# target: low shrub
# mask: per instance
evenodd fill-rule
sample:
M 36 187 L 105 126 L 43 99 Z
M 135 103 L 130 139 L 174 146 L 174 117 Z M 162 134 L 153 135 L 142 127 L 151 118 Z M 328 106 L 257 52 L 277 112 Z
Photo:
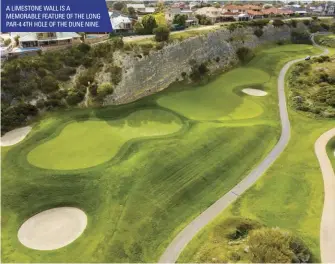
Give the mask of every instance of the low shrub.
M 191 70 L 190 76 L 191 80 L 195 81 L 199 81 L 199 80 L 203 79 L 204 75 L 205 77 L 209 71 L 209 70 L 206 64 L 204 63 L 199 64 L 199 65 L 195 63 L 191 63 L 192 67 L 191 66 L 192 72 Z
M 283 20 L 279 19 L 274 19 L 273 22 L 273 26 L 276 27 L 280 27 L 284 25 L 285 23 Z
M 113 89 L 113 85 L 110 83 L 104 83 L 100 85 L 97 89 L 97 94 L 96 98 L 98 101 L 102 101 L 107 95 L 112 94 L 114 90 Z
M 163 25 L 161 26 L 159 26 L 153 30 L 153 32 L 155 35 L 155 39 L 157 42 L 168 41 L 170 33 L 170 29 L 167 26 Z
M 278 228 L 262 228 L 260 229 L 253 230 L 249 233 L 248 242 L 249 248 L 252 262 L 261 263 L 304 263 L 308 263 L 313 262 L 312 254 L 308 248 L 301 239 L 298 238 L 287 231 L 282 230 Z
M 70 67 L 65 67 L 60 69 L 55 72 L 55 78 L 56 76 L 57 80 L 62 81 L 66 81 L 70 80 L 70 76 L 74 75 L 76 72 L 76 68 Z
M 48 93 L 53 92 L 59 89 L 59 86 L 57 80 L 51 75 L 47 75 L 41 79 L 41 86 L 40 88 L 42 92 Z
M 236 53 L 239 59 L 242 63 L 246 63 L 250 61 L 254 56 L 254 52 L 250 49 L 246 47 L 243 47 L 239 48 L 236 52 Z
M 263 34 L 263 30 L 261 28 L 257 28 L 254 32 L 254 33 L 259 39 Z
M 81 90 L 75 89 L 71 89 L 68 91 L 68 95 L 66 97 L 66 102 L 70 105 L 76 105 L 81 102 L 82 102 L 85 96 L 85 92 Z
M 110 72 L 111 79 L 113 84 L 116 85 L 121 81 L 122 77 L 122 68 L 118 66 L 112 65 L 107 68 L 107 71 Z

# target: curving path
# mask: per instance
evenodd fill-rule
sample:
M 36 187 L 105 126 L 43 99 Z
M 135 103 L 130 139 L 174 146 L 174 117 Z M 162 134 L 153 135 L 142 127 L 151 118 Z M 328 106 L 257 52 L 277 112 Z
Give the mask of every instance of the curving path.
M 324 204 L 321 222 L 320 235 L 321 259 L 323 263 L 335 263 L 335 200 L 335 174 L 328 156 L 327 157 L 326 146 L 328 142 L 331 138 L 335 137 L 335 127 L 320 136 L 315 143 L 315 153 L 319 162 L 324 182 Z
M 282 128 L 281 136 L 277 144 L 261 163 L 255 168 L 239 183 L 202 213 L 183 229 L 173 240 L 169 245 L 159 260 L 159 263 L 175 263 L 182 251 L 197 233 L 217 216 L 233 202 L 244 192 L 254 184 L 264 173 L 280 155 L 283 151 L 288 143 L 290 138 L 290 125 L 287 108 L 285 93 L 285 76 L 288 70 L 293 64 L 305 59 L 296 59 L 285 64 L 285 66 L 280 71 L 278 79 L 278 91 L 279 103 L 280 117 Z M 328 50 L 321 47 L 314 42 L 314 36 L 311 37 L 314 46 L 316 46 L 325 51 L 319 56 L 328 54 Z

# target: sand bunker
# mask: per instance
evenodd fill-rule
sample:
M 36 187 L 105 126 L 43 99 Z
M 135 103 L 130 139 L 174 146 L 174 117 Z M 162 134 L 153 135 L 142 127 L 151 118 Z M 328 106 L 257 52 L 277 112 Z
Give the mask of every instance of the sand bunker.
M 38 250 L 54 250 L 68 245 L 80 236 L 84 230 L 87 224 L 87 216 L 82 210 L 72 207 L 60 207 L 47 210 L 37 214 L 27 220 L 20 228 L 18 232 L 18 238 L 21 243 L 27 247 Z
M 16 129 L 15 129 L 4 134 L 5 135 L 1 137 L 1 146 L 10 146 L 16 144 L 24 139 L 28 134 L 31 131 L 32 127 L 28 126 L 20 128 Z
M 254 96 L 263 96 L 267 95 L 267 92 L 257 89 L 250 88 L 246 88 L 241 91 L 249 95 Z

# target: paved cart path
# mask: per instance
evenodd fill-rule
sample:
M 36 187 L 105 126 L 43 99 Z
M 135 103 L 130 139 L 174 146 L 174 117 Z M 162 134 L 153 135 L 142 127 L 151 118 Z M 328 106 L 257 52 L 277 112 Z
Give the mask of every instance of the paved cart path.
M 335 175 L 333 167 L 332 169 L 332 164 L 327 155 L 326 146 L 331 138 L 335 137 L 335 127 L 320 136 L 315 143 L 315 153 L 319 162 L 324 182 L 324 204 L 321 222 L 320 235 L 321 259 L 323 263 L 335 263 L 335 197 Z
M 255 183 L 282 153 L 289 141 L 290 137 L 290 125 L 285 94 L 285 76 L 290 67 L 297 62 L 305 60 L 303 58 L 290 61 L 284 65 L 279 74 L 278 81 L 278 92 L 280 117 L 282 128 L 280 139 L 272 150 L 261 163 L 248 174 L 244 179 L 218 200 L 197 217 L 178 234 L 169 245 L 159 260 L 159 263 L 175 263 L 182 251 L 186 246 L 198 232 L 216 217 L 243 193 Z M 314 36 L 312 36 L 313 45 L 325 50 L 319 56 L 328 54 L 328 50 L 321 47 L 314 42 Z

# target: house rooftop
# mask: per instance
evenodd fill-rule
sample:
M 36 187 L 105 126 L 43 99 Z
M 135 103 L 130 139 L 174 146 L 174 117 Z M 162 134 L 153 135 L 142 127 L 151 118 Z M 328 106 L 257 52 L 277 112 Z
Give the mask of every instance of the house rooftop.
M 127 4 L 127 9 L 129 7 L 133 7 L 135 9 L 145 9 L 145 5 L 143 4 Z
M 117 17 L 111 17 L 111 22 L 113 30 L 121 29 L 120 25 L 123 23 L 126 24 L 132 23 L 132 21 L 129 17 L 121 16 L 121 15 Z

